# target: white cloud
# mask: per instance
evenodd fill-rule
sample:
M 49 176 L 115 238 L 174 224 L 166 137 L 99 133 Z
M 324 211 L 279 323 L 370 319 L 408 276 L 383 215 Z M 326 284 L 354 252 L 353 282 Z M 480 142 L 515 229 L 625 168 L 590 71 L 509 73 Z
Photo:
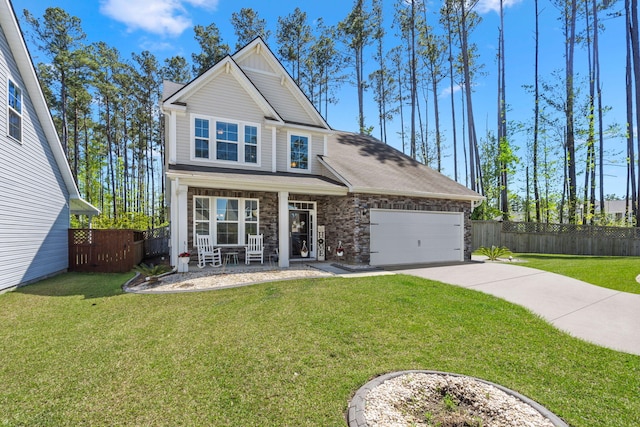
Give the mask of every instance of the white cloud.
M 493 11 L 499 14 L 500 6 L 500 0 L 479 0 L 479 1 L 476 7 L 476 11 L 481 14 L 487 13 Z M 522 0 L 503 0 L 503 9 L 510 7 L 522 2 Z
M 129 31 L 140 30 L 159 35 L 178 36 L 186 29 L 192 26 L 192 21 L 184 5 L 212 10 L 216 8 L 219 0 L 101 0 L 100 12 L 107 16 L 125 24 Z

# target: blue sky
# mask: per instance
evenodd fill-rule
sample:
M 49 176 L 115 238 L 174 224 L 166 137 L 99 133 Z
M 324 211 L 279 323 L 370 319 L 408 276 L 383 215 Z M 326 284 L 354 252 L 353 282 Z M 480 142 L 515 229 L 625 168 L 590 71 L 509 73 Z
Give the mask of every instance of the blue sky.
M 278 16 L 288 15 L 298 6 L 306 12 L 310 23 L 322 17 L 327 25 L 333 25 L 344 18 L 352 7 L 352 2 L 348 0 L 301 1 L 295 0 L 245 0 L 241 2 L 228 0 L 12 0 L 25 32 L 31 31 L 22 16 L 22 10 L 27 9 L 37 17 L 41 17 L 47 7 L 59 7 L 80 18 L 89 42 L 103 41 L 119 49 L 123 58 L 129 58 L 131 53 L 149 49 L 161 62 L 164 58 L 180 54 L 190 60 L 191 53 L 199 51 L 191 30 L 195 24 L 207 25 L 214 21 L 220 29 L 223 39 L 233 49 L 236 41 L 230 21 L 231 14 L 243 7 L 252 7 L 265 19 L 272 34 L 269 45 L 276 51 L 275 34 Z M 506 0 L 505 18 L 507 101 L 510 107 L 508 120 L 524 120 L 532 115 L 533 101 L 521 86 L 533 83 L 534 38 L 533 0 Z M 496 117 L 496 50 L 499 25 L 496 0 L 481 0 L 478 5 L 483 21 L 470 37 L 477 44 L 486 75 L 477 78 L 473 100 L 477 134 L 482 137 L 488 128 L 495 129 Z M 624 70 L 625 64 L 624 25 L 623 18 L 605 20 L 606 30 L 600 37 L 603 92 L 604 104 L 612 108 L 605 118 L 606 122 L 623 124 L 625 120 Z M 540 73 L 550 80 L 551 72 L 563 68 L 563 38 L 558 19 L 559 11 L 547 0 L 540 0 L 541 20 L 540 28 L 541 36 Z M 357 131 L 357 94 L 352 86 L 344 85 L 339 95 L 340 104 L 329 107 L 329 124 L 336 129 Z M 625 143 L 622 138 L 607 141 L 608 151 L 612 153 L 607 160 L 605 192 L 624 195 L 626 171 L 623 165 Z M 445 174 L 453 176 L 453 162 L 449 99 L 443 86 L 440 98 L 443 131 L 446 135 L 443 165 Z M 376 108 L 371 94 L 364 96 L 367 104 L 366 124 L 377 125 Z M 391 126 L 388 135 L 389 143 L 401 149 L 398 118 Z M 517 153 L 524 160 L 513 188 L 524 188 L 525 149 L 521 148 Z M 384 0 L 386 27 L 390 28 L 393 17 L 393 0 Z M 586 54 L 581 50 L 577 53 L 576 69 L 586 73 Z M 36 62 L 44 60 L 32 46 L 31 52 Z M 515 136 L 515 145 L 523 145 L 526 139 L 522 136 Z M 427 3 L 432 10 L 438 9 L 441 1 Z M 387 49 L 396 44 L 390 36 Z M 373 136 L 380 135 L 377 126 Z M 431 25 L 438 25 L 434 17 Z M 433 118 L 429 127 L 433 130 Z

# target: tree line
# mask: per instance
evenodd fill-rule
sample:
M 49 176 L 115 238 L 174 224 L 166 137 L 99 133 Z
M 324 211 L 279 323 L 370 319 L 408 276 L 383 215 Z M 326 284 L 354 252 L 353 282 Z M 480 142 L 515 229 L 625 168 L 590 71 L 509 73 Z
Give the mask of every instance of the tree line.
M 345 85 L 354 86 L 359 104 L 356 127 L 360 133 L 374 134 L 383 144 L 396 137 L 407 155 L 442 172 L 444 159 L 453 155 L 453 178 L 488 198 L 474 214 L 479 218 L 518 218 L 539 222 L 606 223 L 604 200 L 613 197 L 605 192 L 603 164 L 616 154 L 606 147 L 611 138 L 627 138 L 627 150 L 622 155 L 627 171 L 626 205 L 635 226 L 640 198 L 640 137 L 635 132 L 640 123 L 640 47 L 638 40 L 637 0 L 625 0 L 623 7 L 614 0 L 548 0 L 563 32 L 565 66 L 547 77 L 539 73 L 539 0 L 534 0 L 535 65 L 528 88 L 534 107 L 529 120 L 520 123 L 508 119 L 504 0 L 499 3 L 500 24 L 496 36 L 496 71 L 498 76 L 495 125 L 487 125 L 484 134 L 479 134 L 474 111 L 474 87 L 482 80 L 487 64 L 482 64 L 473 36 L 482 26 L 477 0 L 445 0 L 434 9 L 423 0 L 355 0 L 347 16 L 332 25 L 321 19 L 311 21 L 300 7 L 278 18 L 273 28 L 252 8 L 242 8 L 231 16 L 236 51 L 259 35 L 269 44 L 275 37 L 274 52 L 296 82 L 327 121 Z M 84 197 L 104 212 L 95 225 L 149 228 L 166 222 L 162 168 L 164 154 L 162 124 L 158 106 L 163 79 L 186 84 L 232 51 L 215 23 L 192 28 L 200 50 L 190 55 L 167 57 L 162 63 L 150 52 L 132 53 L 129 58 L 102 42 L 87 44 L 80 20 L 59 8 L 48 8 L 40 19 L 24 11 L 32 39 L 48 60 L 36 66 L 71 168 Z M 602 104 L 598 35 L 606 29 L 602 17 L 619 25 L 624 19 L 627 51 L 627 125 L 605 125 L 604 118 L 610 107 Z M 372 103 L 377 107 L 373 124 L 366 121 L 365 106 Z M 443 126 L 442 104 L 448 105 L 450 129 Z M 586 53 L 587 63 L 576 63 L 576 48 Z M 391 123 L 399 124 L 397 135 L 390 135 Z M 516 141 L 527 141 L 519 153 Z

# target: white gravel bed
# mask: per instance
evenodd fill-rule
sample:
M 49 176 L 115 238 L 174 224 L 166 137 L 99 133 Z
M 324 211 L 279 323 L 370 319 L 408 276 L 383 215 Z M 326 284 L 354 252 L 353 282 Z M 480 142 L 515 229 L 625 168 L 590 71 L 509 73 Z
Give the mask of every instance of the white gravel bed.
M 213 268 L 207 267 L 201 270 L 190 266 L 190 271 L 186 273 L 175 273 L 163 276 L 155 283 L 146 282 L 127 288 L 133 292 L 176 292 L 181 291 L 204 290 L 281 280 L 312 277 L 329 277 L 333 274 L 304 265 L 298 265 L 283 269 L 264 265 L 266 266 L 237 266 Z
M 364 416 L 369 427 L 429 426 L 433 425 L 454 426 L 461 425 L 489 427 L 554 427 L 553 423 L 530 405 L 515 397 L 491 385 L 468 377 L 423 373 L 409 373 L 386 380 L 366 394 Z

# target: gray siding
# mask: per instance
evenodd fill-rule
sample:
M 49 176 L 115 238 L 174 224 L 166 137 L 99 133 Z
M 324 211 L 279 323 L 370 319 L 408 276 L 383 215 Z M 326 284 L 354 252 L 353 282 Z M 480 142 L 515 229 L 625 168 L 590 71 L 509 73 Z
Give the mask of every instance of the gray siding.
M 232 163 L 218 163 L 210 161 L 191 160 L 191 149 L 192 143 L 191 127 L 192 114 L 197 114 L 224 119 L 234 120 L 255 123 L 261 125 L 261 165 L 259 170 L 271 170 L 271 155 L 272 151 L 271 136 L 271 130 L 264 127 L 264 113 L 231 74 L 222 73 L 187 100 L 187 114 L 177 116 L 177 162 L 184 164 L 191 163 L 201 165 L 256 169 L 254 167 L 241 164 L 236 165 Z
M 317 156 L 323 154 L 324 144 L 324 136 L 316 134 L 316 135 L 309 133 L 308 131 L 296 129 L 289 129 L 284 128 L 279 130 L 277 134 L 277 142 L 276 146 L 277 152 L 277 171 L 286 173 L 289 161 L 288 154 L 288 147 L 289 141 L 288 139 L 289 131 L 294 134 L 311 136 L 311 149 L 310 158 L 311 164 L 310 173 L 317 175 L 323 174 L 321 165 L 317 159 Z
M 61 175 L 34 109 L 6 40 L 4 33 L 0 31 L 0 227 L 0 290 L 31 282 L 64 270 L 68 267 L 68 241 L 67 232 L 69 224 L 68 194 Z M 23 139 L 21 144 L 7 136 L 7 94 L 9 78 L 21 87 L 23 96 Z
M 276 111 L 281 115 L 284 120 L 298 123 L 311 124 L 319 124 L 316 119 L 311 117 L 306 111 L 303 106 L 292 94 L 287 82 L 281 86 L 281 77 L 276 75 L 267 74 L 245 69 L 245 72 L 258 89 L 269 101 Z

